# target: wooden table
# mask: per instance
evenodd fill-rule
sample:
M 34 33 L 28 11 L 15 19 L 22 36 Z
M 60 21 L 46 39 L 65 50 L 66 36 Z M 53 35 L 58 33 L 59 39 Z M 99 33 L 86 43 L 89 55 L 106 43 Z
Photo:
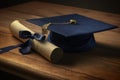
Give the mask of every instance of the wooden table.
M 3 54 L 0 54 L 0 69 L 2 70 L 21 77 L 29 80 L 56 79 L 65 80 L 63 79 L 76 80 L 120 80 L 120 28 L 115 29 L 113 30 L 97 33 L 95 33 L 95 38 L 97 43 L 96 48 L 92 49 L 91 51 L 78 53 L 69 54 L 65 54 L 63 59 L 62 60 L 59 64 L 53 64 L 48 61 L 34 51 L 31 51 L 31 54 L 25 55 L 21 55 L 18 51 L 18 49 L 12 50 Z M 18 5 L 0 10 L 0 48 L 10 45 L 21 43 L 20 41 L 13 37 L 10 31 L 9 30 L 9 25 L 13 20 L 17 19 L 23 21 L 23 24 L 27 26 L 33 26 L 32 30 L 38 31 L 36 26 L 35 28 L 32 24 L 24 22 L 24 20 L 28 19 L 46 17 L 61 15 L 76 13 L 99 20 L 104 21 L 104 22 L 119 26 L 120 27 L 120 16 L 119 14 L 115 14 L 103 12 L 99 12 L 99 11 L 85 9 L 68 6 L 65 6 L 56 4 L 48 3 L 33 1 L 34 2 L 30 2 Z

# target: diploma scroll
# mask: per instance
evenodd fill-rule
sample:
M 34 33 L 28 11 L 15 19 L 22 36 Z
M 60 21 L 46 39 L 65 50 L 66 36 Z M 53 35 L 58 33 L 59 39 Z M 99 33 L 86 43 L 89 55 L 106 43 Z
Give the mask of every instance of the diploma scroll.
M 32 48 L 47 59 L 48 60 L 54 63 L 56 63 L 62 58 L 63 52 L 60 48 L 51 43 L 47 41 L 43 42 L 38 41 L 34 39 L 32 41 L 33 45 L 32 43 Z M 10 26 L 10 29 L 13 35 L 20 40 L 24 42 L 26 41 L 26 40 L 19 38 L 19 31 L 28 31 L 32 33 L 32 34 L 36 33 L 26 27 L 17 20 L 16 20 L 12 22 Z

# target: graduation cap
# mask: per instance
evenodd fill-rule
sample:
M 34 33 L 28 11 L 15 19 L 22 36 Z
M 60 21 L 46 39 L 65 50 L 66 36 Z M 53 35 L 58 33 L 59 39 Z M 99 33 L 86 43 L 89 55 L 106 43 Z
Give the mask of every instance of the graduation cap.
M 70 15 L 57 16 L 44 18 L 34 19 L 27 20 L 27 21 L 37 25 L 42 26 L 49 23 L 51 24 L 48 26 L 48 30 L 50 30 L 50 35 L 49 33 L 48 41 L 49 41 L 54 44 L 58 46 L 64 50 L 66 52 L 75 52 L 86 51 L 96 46 L 95 45 L 94 33 L 103 31 L 111 29 L 116 28 L 116 26 L 109 24 L 93 19 L 80 15 L 76 14 L 68 14 Z

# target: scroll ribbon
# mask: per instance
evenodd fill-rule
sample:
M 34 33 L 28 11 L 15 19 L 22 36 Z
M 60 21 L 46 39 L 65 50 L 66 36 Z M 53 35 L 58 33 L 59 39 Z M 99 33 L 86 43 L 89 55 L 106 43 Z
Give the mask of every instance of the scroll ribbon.
M 2 48 L 0 48 L 0 54 L 3 53 L 7 52 L 11 50 L 19 47 L 19 52 L 23 53 L 21 54 L 26 54 L 30 52 L 31 50 L 32 44 L 32 40 L 35 39 L 39 41 L 44 41 L 46 37 L 44 35 L 37 33 L 32 34 L 28 31 L 19 31 L 19 37 L 23 39 L 28 39 L 25 43 L 21 44 L 14 45 Z

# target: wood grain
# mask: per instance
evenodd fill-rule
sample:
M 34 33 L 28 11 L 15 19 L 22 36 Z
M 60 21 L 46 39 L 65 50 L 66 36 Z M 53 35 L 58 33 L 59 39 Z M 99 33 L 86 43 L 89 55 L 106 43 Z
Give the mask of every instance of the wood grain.
M 44 79 L 49 80 L 47 79 L 58 80 L 56 79 L 62 80 L 66 79 L 71 80 L 120 80 L 120 28 L 115 29 L 113 30 L 97 33 L 95 35 L 96 43 L 97 43 L 96 47 L 90 51 L 86 52 L 76 53 L 71 54 L 67 53 L 65 53 L 63 58 L 59 64 L 53 64 L 49 62 L 36 52 L 35 51 L 31 51 L 31 53 L 27 55 L 21 55 L 18 51 L 18 49 L 10 50 L 12 51 L 2 54 L 0 54 L 0 69 L 2 70 L 21 77 L 30 80 L 37 80 Z M 35 1 L 27 3 L 26 3 L 19 5 L 0 10 L 0 48 L 5 46 L 17 44 L 21 42 L 14 37 L 12 35 L 8 27 L 11 22 L 16 19 L 23 21 L 23 23 L 34 31 L 40 32 L 37 26 L 30 23 L 27 23 L 23 20 L 34 18 L 38 18 L 52 16 L 68 14 L 76 13 L 79 14 L 99 20 L 115 25 L 119 26 L 120 27 L 120 15 L 118 14 L 108 13 L 92 10 L 85 9 L 68 6 L 40 2 Z

